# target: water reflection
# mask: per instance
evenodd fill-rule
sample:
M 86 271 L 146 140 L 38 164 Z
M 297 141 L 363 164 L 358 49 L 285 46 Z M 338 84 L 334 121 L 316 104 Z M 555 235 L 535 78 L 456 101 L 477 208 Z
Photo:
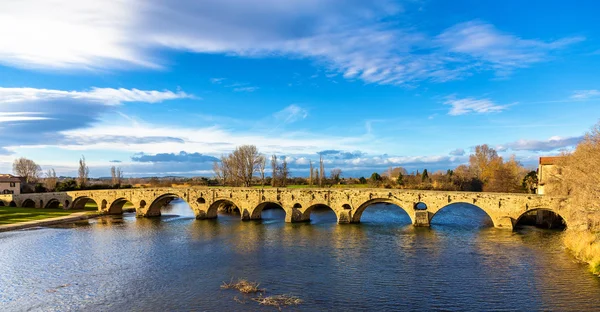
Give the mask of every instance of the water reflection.
M 453 310 L 470 311 L 493 310 L 597 310 L 596 300 L 600 294 L 600 282 L 564 251 L 560 242 L 561 233 L 526 227 L 514 233 L 485 226 L 486 215 L 468 206 L 441 210 L 431 228 L 414 228 L 404 210 L 392 205 L 374 205 L 365 210 L 361 224 L 338 225 L 335 215 L 329 209 L 312 211 L 310 223 L 284 223 L 285 213 L 280 209 L 263 210 L 264 221 L 243 222 L 238 215 L 220 214 L 216 220 L 195 220 L 192 211 L 184 202 L 178 201 L 163 210 L 163 217 L 152 219 L 136 218 L 134 213 L 100 218 L 82 224 L 0 234 L 0 263 L 4 267 L 0 279 L 0 303 L 3 311 L 42 310 L 186 311 L 193 310 L 273 310 L 259 305 L 241 305 L 232 300 L 238 294 L 218 289 L 223 281 L 239 277 L 258 281 L 273 294 L 290 293 L 299 296 L 306 301 L 298 310 L 318 311 L 329 310 Z

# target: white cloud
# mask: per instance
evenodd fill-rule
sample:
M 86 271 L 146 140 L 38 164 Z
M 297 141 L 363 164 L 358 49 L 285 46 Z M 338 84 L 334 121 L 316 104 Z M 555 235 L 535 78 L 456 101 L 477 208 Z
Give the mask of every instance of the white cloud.
M 293 104 L 274 114 L 274 117 L 279 121 L 284 124 L 294 123 L 295 122 L 304 119 L 308 116 L 308 111 L 297 105 Z
M 445 81 L 461 78 L 476 70 L 492 70 L 500 74 L 506 74 L 512 70 L 549 59 L 552 52 L 584 39 L 580 38 L 568 38 L 552 41 L 525 39 L 498 31 L 491 25 L 478 21 L 459 24 L 433 36 L 410 26 L 403 30 L 385 21 L 400 14 L 405 10 L 393 0 L 364 1 L 360 0 L 232 0 L 210 1 L 176 0 L 167 2 L 159 0 L 108 0 L 102 1 L 42 0 L 2 1 L 0 10 L 0 63 L 22 67 L 102 69 L 129 66 L 162 67 L 163 61 L 152 53 L 159 49 L 171 49 L 202 53 L 217 53 L 250 57 L 277 57 L 281 56 L 313 59 L 326 66 L 330 72 L 337 73 L 348 79 L 359 79 L 370 83 L 391 84 L 405 84 L 424 80 Z
M 39 113 L 31 112 L 33 113 L 25 112 L 0 112 L 0 123 L 25 121 L 36 121 L 49 119 L 46 117 L 35 116 L 35 115 Z
M 193 96 L 180 91 L 176 92 L 168 91 L 157 91 L 153 90 L 149 91 L 135 89 L 93 88 L 87 91 L 69 91 L 45 89 L 27 88 L 6 88 L 0 87 L 0 105 L 24 102 L 67 99 L 98 102 L 108 105 L 117 105 L 126 102 L 140 102 L 155 103 L 167 100 L 186 98 L 190 98 Z
M 499 151 L 506 151 L 509 149 L 515 151 L 547 152 L 560 149 L 574 146 L 578 144 L 584 137 L 564 137 L 554 136 L 546 140 L 521 140 L 501 145 L 496 148 Z
M 448 114 L 454 116 L 462 115 L 472 113 L 479 113 L 477 114 L 500 112 L 504 110 L 509 106 L 505 105 L 500 105 L 496 104 L 488 99 L 483 99 L 465 98 L 461 99 L 450 99 L 443 103 L 452 106 Z
M 593 89 L 591 90 L 580 90 L 574 91 L 572 96 L 571 97 L 572 99 L 576 99 L 580 100 L 592 98 L 596 97 L 600 97 L 600 91 L 598 90 Z

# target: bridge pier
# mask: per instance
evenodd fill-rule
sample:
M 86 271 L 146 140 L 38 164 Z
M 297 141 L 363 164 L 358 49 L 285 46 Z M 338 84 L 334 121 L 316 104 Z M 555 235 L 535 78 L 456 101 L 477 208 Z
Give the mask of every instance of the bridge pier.
M 413 225 L 417 227 L 429 227 L 431 219 L 433 216 L 430 212 L 426 211 L 415 211 L 413 222 Z
M 506 216 L 505 217 L 501 217 L 496 219 L 497 220 L 493 220 L 494 226 L 495 228 L 511 230 L 512 231 L 514 227 L 516 220 L 510 217 Z

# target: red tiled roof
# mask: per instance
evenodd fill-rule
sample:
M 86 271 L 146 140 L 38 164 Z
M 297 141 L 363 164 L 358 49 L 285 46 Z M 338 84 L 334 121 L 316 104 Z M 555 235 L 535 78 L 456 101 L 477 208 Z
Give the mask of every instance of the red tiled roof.
M 21 182 L 21 178 L 19 177 L 14 176 L 9 174 L 0 174 L 0 182 Z
M 560 156 L 557 156 L 553 157 L 540 157 L 539 162 L 540 165 L 552 165 L 557 164 L 562 157 Z

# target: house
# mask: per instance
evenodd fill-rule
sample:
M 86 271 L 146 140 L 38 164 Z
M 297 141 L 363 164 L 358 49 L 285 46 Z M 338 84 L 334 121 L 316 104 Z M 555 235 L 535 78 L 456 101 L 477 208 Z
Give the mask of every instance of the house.
M 560 175 L 560 171 L 558 167 L 558 163 L 559 163 L 562 157 L 540 157 L 539 161 L 538 174 L 538 183 L 537 194 L 541 195 L 545 194 L 545 186 L 551 179 L 553 177 Z
M 20 194 L 21 186 L 21 178 L 8 174 L 0 174 L 0 194 Z

